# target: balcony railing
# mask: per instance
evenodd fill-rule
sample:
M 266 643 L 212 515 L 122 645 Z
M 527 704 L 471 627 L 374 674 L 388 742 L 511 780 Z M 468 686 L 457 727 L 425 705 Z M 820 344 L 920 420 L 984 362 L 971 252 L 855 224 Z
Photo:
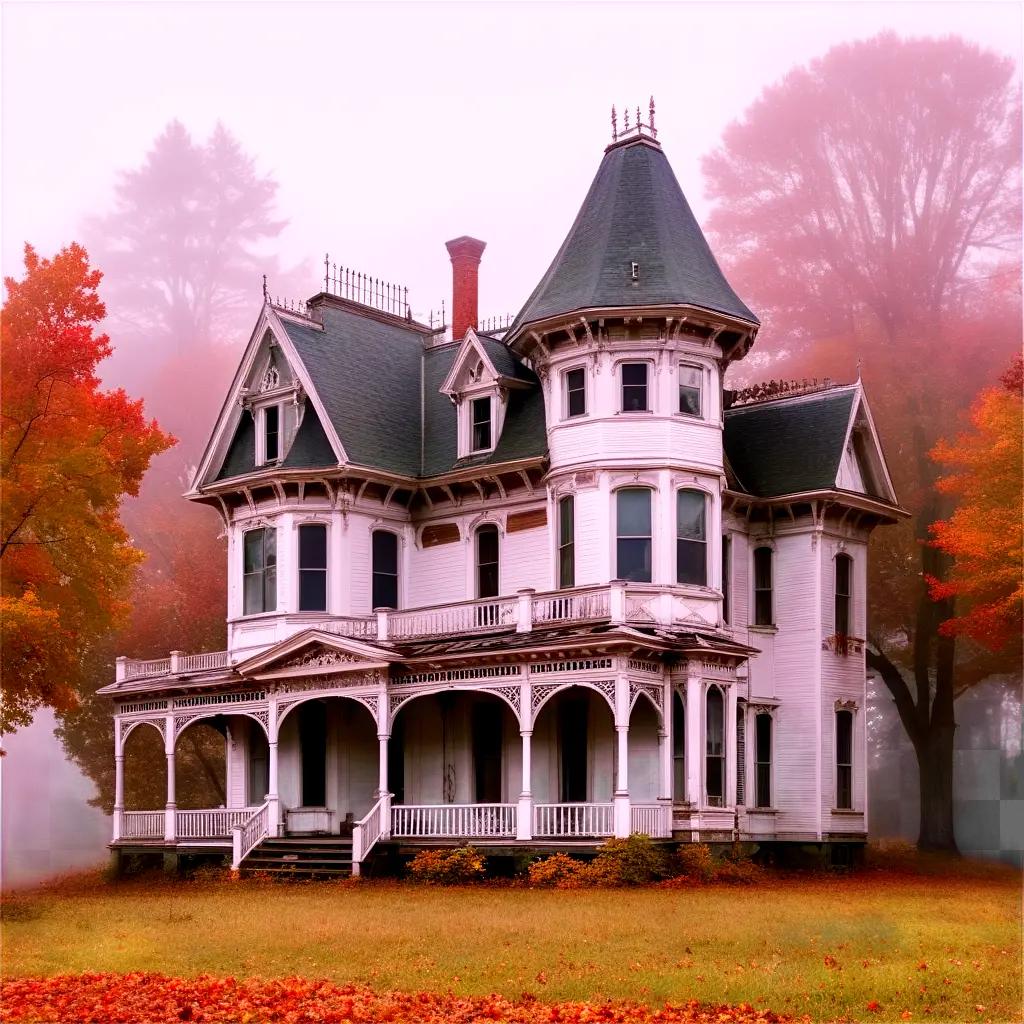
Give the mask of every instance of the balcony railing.
M 670 625 L 678 621 L 689 621 L 702 596 L 682 596 L 649 584 L 629 585 L 617 580 L 607 585 L 540 593 L 529 590 L 519 591 L 516 595 L 376 613 L 368 616 L 336 616 L 317 621 L 295 622 L 293 631 L 312 628 L 342 636 L 380 643 L 508 630 L 527 633 L 538 627 L 600 621 L 622 623 Z M 235 653 L 224 651 L 187 655 L 174 650 L 169 658 L 143 661 L 118 658 L 117 682 L 221 669 L 247 655 L 236 649 Z

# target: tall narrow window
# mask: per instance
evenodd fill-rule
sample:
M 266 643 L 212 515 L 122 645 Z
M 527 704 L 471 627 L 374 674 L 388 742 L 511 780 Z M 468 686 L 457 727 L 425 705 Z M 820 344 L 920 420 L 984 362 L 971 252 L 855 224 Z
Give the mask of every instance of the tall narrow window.
M 651 582 L 652 576 L 651 490 L 643 488 L 626 488 L 618 491 L 616 496 L 617 510 L 617 578 L 638 582 Z
M 263 528 L 245 532 L 243 541 L 243 611 L 246 615 L 276 610 L 277 597 L 276 590 L 276 528 Z
M 575 586 L 574 496 L 566 496 L 559 500 L 559 543 L 558 547 L 559 567 L 559 588 L 567 588 Z
M 473 400 L 471 404 L 472 432 L 471 443 L 473 452 L 487 450 L 492 447 L 492 430 L 491 401 L 490 397 Z
M 724 806 L 725 757 L 724 738 L 724 704 L 722 692 L 718 687 L 712 686 L 708 691 L 706 699 L 706 769 L 705 788 L 708 806 Z
M 743 806 L 746 802 L 746 744 L 745 729 L 746 719 L 744 702 L 738 702 L 736 709 L 736 803 Z
M 565 391 L 566 413 L 567 417 L 581 416 L 586 414 L 586 403 L 585 372 L 583 368 L 577 368 L 568 371 L 565 375 Z
M 754 550 L 753 556 L 754 562 L 754 625 L 773 625 L 773 550 L 768 547 L 759 547 Z
M 721 568 L 723 603 L 723 621 L 728 625 L 731 621 L 731 537 L 724 534 L 722 538 L 721 561 Z
M 490 524 L 480 527 L 476 535 L 477 577 L 477 596 L 481 598 L 497 596 L 499 592 L 499 541 L 498 530 L 496 526 Z
M 625 363 L 621 365 L 622 381 L 622 411 L 648 411 L 648 363 Z
M 677 691 L 673 694 L 672 709 L 672 745 L 673 767 L 673 797 L 676 802 L 684 802 L 686 794 L 685 735 L 685 708 L 680 695 Z
M 770 714 L 760 713 L 755 718 L 756 734 L 755 739 L 756 801 L 756 807 L 771 807 L 771 768 L 772 746 L 772 719 Z
M 706 500 L 703 492 L 691 490 L 679 490 L 677 496 L 677 583 L 706 586 L 707 582 Z
M 848 710 L 839 710 L 836 715 L 836 809 L 852 809 L 853 758 L 853 713 Z
M 845 554 L 838 554 L 835 560 L 835 633 L 842 636 L 851 636 L 851 618 L 850 614 L 852 569 L 852 558 Z
M 299 525 L 299 611 L 325 611 L 327 607 L 327 528 L 326 524 L 308 523 Z
M 279 460 L 279 439 L 280 411 L 278 406 L 273 405 L 264 408 L 264 443 L 265 461 L 269 463 Z
M 398 538 L 395 534 L 384 530 L 377 530 L 372 534 L 372 608 L 397 608 L 399 604 L 399 581 Z
M 687 415 L 702 416 L 702 372 L 700 368 L 683 364 L 679 368 L 679 412 Z

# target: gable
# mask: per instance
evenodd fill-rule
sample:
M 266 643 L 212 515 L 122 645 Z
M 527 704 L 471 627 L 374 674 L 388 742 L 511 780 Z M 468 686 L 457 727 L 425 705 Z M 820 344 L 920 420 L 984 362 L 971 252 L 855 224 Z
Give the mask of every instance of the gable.
M 384 668 L 396 659 L 394 654 L 373 644 L 312 628 L 303 631 L 236 665 L 237 671 L 244 676 L 261 679 L 321 675 L 351 671 L 362 671 Z

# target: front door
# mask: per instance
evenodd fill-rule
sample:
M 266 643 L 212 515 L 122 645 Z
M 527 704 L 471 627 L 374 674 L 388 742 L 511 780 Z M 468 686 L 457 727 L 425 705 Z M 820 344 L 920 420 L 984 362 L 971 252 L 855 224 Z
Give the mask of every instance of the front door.
M 475 802 L 480 803 L 500 803 L 502 798 L 503 707 L 494 698 L 474 705 L 472 712 L 472 724 L 475 794 Z
M 563 697 L 559 706 L 558 726 L 560 757 L 560 802 L 586 802 L 588 795 L 588 730 L 589 726 L 588 703 L 586 695 L 573 695 Z
M 298 709 L 301 758 L 301 804 L 305 807 L 324 807 L 326 803 L 326 755 L 327 745 L 326 708 L 322 701 L 314 700 L 302 704 Z

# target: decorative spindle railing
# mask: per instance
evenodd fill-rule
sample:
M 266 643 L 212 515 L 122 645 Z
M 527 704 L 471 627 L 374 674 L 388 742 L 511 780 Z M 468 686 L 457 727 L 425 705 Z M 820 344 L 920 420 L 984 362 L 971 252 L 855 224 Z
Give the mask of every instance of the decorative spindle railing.
M 228 663 L 228 652 L 223 650 L 218 652 L 209 652 L 190 655 L 183 655 L 178 659 L 179 671 L 184 672 L 191 672 L 211 670 L 226 667 Z
M 389 613 L 388 620 L 389 637 L 393 639 L 487 631 L 517 624 L 517 598 L 497 598 L 437 606 L 430 608 Z
M 487 318 L 479 321 L 476 326 L 476 331 L 484 333 L 497 333 L 507 330 L 514 320 L 514 315 L 510 314 L 506 314 Z
M 533 837 L 600 837 L 614 835 L 614 809 L 612 803 L 558 803 L 556 804 L 535 804 Z
M 171 663 L 169 658 L 159 659 L 129 661 L 126 665 L 126 679 L 131 679 L 154 675 L 161 675 L 170 673 Z
M 566 591 L 548 595 L 534 595 L 532 602 L 532 623 L 546 623 L 597 620 L 609 617 L 610 607 L 608 588 L 595 588 L 590 590 Z
M 312 624 L 312 628 L 337 635 L 363 639 L 374 639 L 377 635 L 377 622 L 375 617 L 341 617 Z
M 235 824 L 232 828 L 232 860 L 231 867 L 233 871 L 237 871 L 243 860 L 270 834 L 270 803 L 266 802 L 254 811 L 247 808 L 248 815 L 241 823 Z
M 667 838 L 671 836 L 671 806 L 667 804 L 633 804 L 630 808 L 630 831 L 634 833 L 641 833 L 653 838 Z
M 361 272 L 331 262 L 329 256 L 325 256 L 324 291 L 343 299 L 365 305 L 402 318 L 411 319 L 407 288 Z
M 123 811 L 121 819 L 121 839 L 163 839 L 165 831 L 165 810 L 157 811 Z
M 387 834 L 390 817 L 390 806 L 391 794 L 387 794 L 378 800 L 368 813 L 354 825 L 352 837 L 352 856 L 353 874 L 360 874 L 360 866 L 376 843 Z
M 230 838 L 232 829 L 236 825 L 242 825 L 252 816 L 256 808 L 249 807 L 236 809 L 177 810 L 175 819 L 176 837 L 180 839 Z
M 442 805 L 393 805 L 391 809 L 391 837 L 396 838 L 508 838 L 516 836 L 516 822 L 517 804 L 446 804 Z

